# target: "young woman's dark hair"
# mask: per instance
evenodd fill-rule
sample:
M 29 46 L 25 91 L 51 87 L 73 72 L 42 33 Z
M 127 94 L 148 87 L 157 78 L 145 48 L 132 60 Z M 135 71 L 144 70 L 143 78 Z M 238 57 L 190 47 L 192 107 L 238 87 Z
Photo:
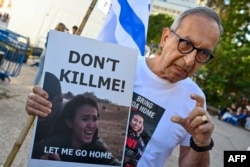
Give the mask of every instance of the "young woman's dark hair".
M 93 99 L 95 98 L 84 94 L 80 94 L 74 97 L 69 101 L 66 103 L 63 109 L 62 116 L 67 119 L 73 120 L 74 117 L 78 108 L 86 104 L 89 105 L 90 105 L 96 108 L 98 112 L 98 105 L 96 99 Z

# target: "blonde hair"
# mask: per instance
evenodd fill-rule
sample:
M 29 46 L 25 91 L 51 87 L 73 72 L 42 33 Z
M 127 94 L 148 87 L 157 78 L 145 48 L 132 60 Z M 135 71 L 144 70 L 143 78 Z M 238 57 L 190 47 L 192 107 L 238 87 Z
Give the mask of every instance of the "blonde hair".
M 65 24 L 64 24 L 60 22 L 60 23 L 57 24 L 55 28 L 55 30 L 64 32 L 66 28 Z

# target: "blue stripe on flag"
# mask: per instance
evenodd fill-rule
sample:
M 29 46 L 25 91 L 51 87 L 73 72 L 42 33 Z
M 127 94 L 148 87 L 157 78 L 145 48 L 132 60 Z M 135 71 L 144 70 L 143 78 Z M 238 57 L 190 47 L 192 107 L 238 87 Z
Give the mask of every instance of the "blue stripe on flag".
M 111 4 L 110 10 L 107 16 L 104 24 L 97 38 L 98 40 L 119 44 L 124 46 L 131 47 L 137 49 L 139 54 L 143 56 L 145 51 L 146 39 L 148 26 L 148 22 L 150 10 L 150 0 L 111 0 Z
M 133 39 L 137 45 L 140 50 L 142 56 L 143 54 L 144 56 L 145 46 L 145 40 L 146 42 L 145 35 L 145 28 L 143 23 L 138 16 L 137 16 L 128 3 L 127 0 L 118 0 L 119 4 L 120 4 L 121 8 L 119 19 L 121 25 L 125 30 L 128 34 L 130 34 Z

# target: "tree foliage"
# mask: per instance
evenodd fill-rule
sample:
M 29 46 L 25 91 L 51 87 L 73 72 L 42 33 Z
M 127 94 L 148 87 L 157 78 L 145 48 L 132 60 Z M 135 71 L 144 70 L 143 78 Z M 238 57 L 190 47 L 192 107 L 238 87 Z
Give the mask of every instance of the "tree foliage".
M 221 40 L 214 52 L 215 58 L 209 64 L 202 67 L 198 72 L 195 77 L 196 81 L 202 88 L 206 94 L 208 103 L 217 106 L 228 106 L 231 102 L 243 97 L 250 98 L 250 44 L 249 37 L 247 37 L 250 33 L 250 4 L 249 0 L 240 0 L 242 1 L 231 0 L 229 5 L 225 5 L 223 1 L 217 0 L 212 0 L 209 5 L 217 11 L 221 18 L 224 30 Z
M 159 14 L 157 15 L 150 15 L 149 18 L 149 22 L 147 38 L 147 44 L 159 44 L 161 38 L 162 32 L 165 27 L 170 27 L 173 21 L 173 18 L 170 16 L 166 14 Z

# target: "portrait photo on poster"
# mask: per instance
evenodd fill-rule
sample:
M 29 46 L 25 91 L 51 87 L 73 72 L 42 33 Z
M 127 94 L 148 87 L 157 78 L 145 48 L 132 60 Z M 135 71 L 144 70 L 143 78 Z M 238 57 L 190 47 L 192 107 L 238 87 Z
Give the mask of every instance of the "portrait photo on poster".
M 53 105 L 52 112 L 46 119 L 39 117 L 37 122 L 32 155 L 32 159 L 54 160 L 70 162 L 74 162 L 92 164 L 117 165 L 121 164 L 125 134 L 120 129 L 126 129 L 127 116 L 130 107 L 117 105 L 106 99 L 97 98 L 94 92 L 85 92 L 75 95 L 69 91 L 66 93 L 62 93 L 59 80 L 52 74 L 48 72 L 45 72 L 44 83 L 43 87 L 49 94 L 49 98 Z

